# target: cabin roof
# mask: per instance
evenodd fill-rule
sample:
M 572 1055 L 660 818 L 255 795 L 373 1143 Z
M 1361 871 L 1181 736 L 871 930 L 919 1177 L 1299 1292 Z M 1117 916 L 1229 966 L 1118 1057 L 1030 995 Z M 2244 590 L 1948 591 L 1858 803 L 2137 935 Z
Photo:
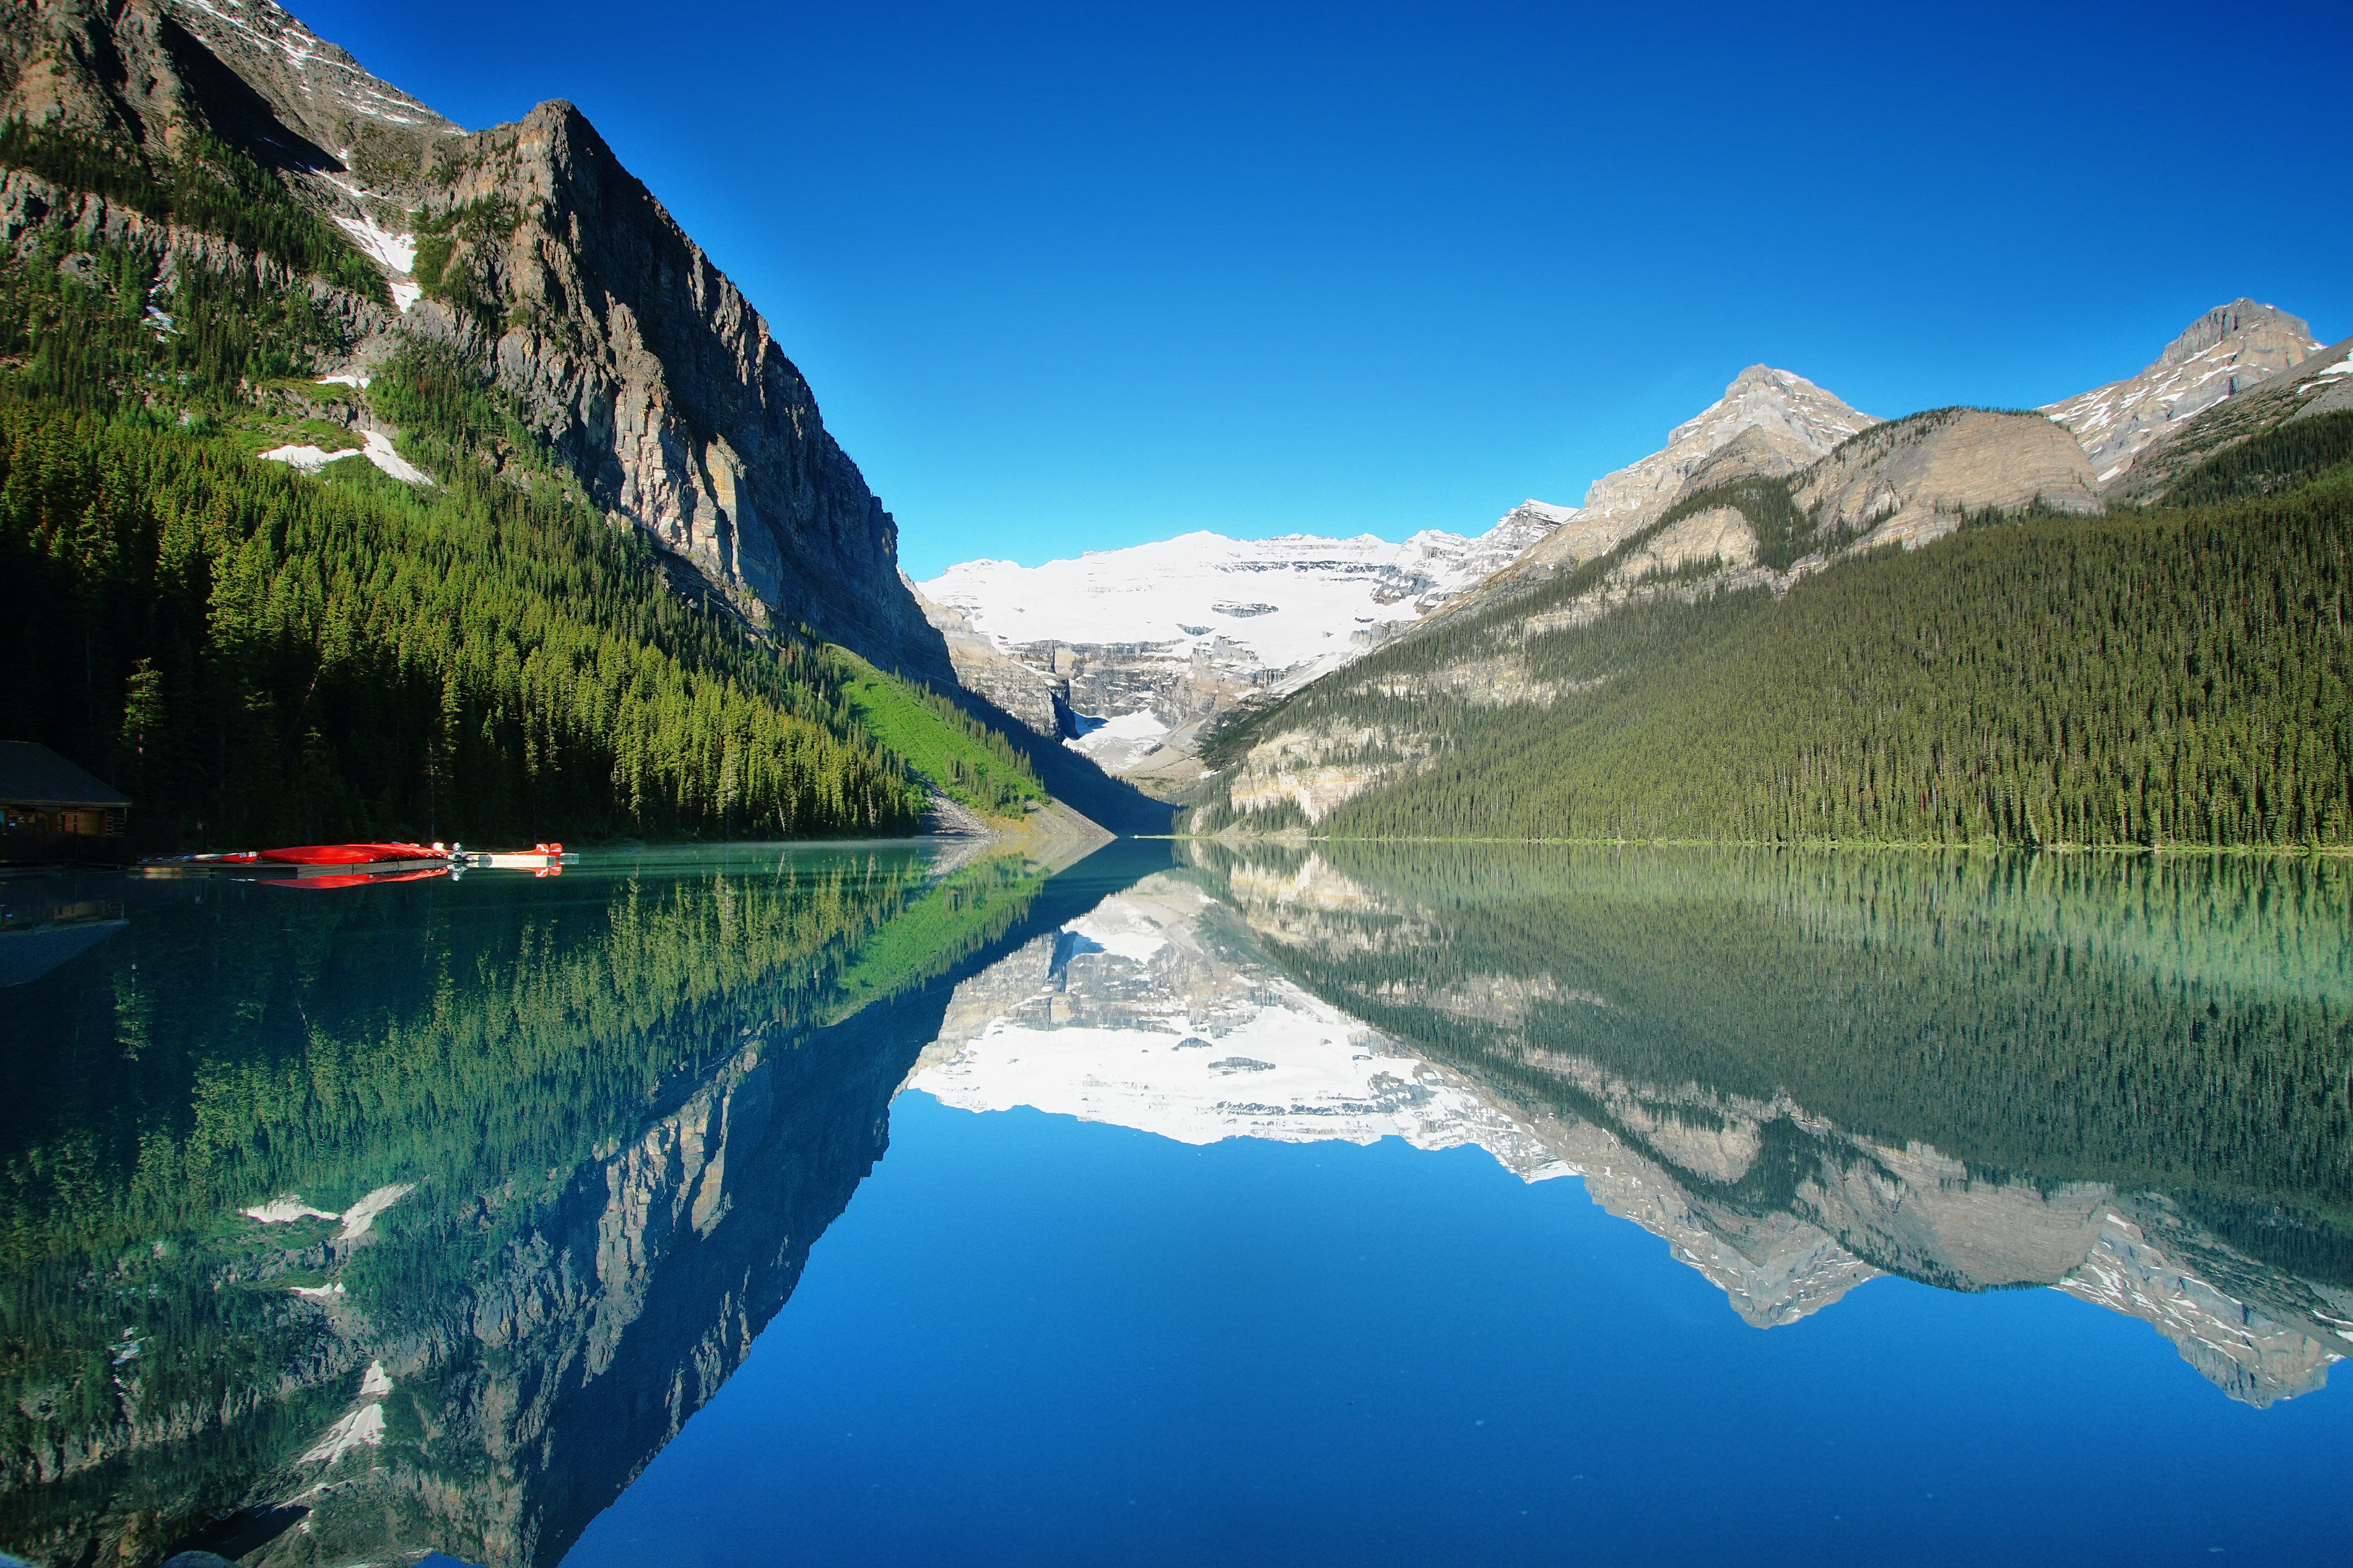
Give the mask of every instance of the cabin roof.
M 114 808 L 131 805 L 129 798 L 41 744 L 24 742 L 0 742 L 0 805 L 48 808 Z

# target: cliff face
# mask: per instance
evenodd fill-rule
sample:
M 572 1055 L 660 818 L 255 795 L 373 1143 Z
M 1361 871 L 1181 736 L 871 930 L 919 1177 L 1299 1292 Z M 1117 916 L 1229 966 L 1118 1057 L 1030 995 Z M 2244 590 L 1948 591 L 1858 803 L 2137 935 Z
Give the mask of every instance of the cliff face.
M 608 508 L 636 522 L 756 623 L 806 623 L 880 663 L 938 683 L 953 679 L 944 647 L 897 573 L 895 523 L 824 425 L 807 383 L 775 342 L 767 324 L 568 103 L 543 104 L 519 122 L 458 139 L 436 149 L 435 183 L 414 216 L 419 233 L 447 226 L 450 249 L 404 323 L 406 331 L 446 342 L 492 367 L 497 384 L 521 403 L 527 423 Z
M 1967 513 L 1988 507 L 2018 510 L 2037 501 L 2055 510 L 2093 514 L 2103 510 L 2089 462 L 2063 426 L 2038 416 L 1948 408 L 1874 427 L 1805 469 L 1791 486 L 1792 500 L 1817 515 L 1817 528 L 1833 535 L 1846 532 L 1871 545 L 1899 542 L 1915 544 L 1954 530 Z
M 90 132 L 167 158 L 197 131 L 244 153 L 337 226 L 385 274 L 396 310 L 318 284 L 312 294 L 350 327 L 359 347 L 334 377 L 364 386 L 374 367 L 411 340 L 451 349 L 512 400 L 528 428 L 616 517 L 646 530 L 668 553 L 681 591 L 723 598 L 755 626 L 805 625 L 882 665 L 944 686 L 954 681 L 946 649 L 896 569 L 896 525 L 824 425 L 809 385 L 774 340 L 767 323 L 568 103 L 545 103 L 519 122 L 469 135 L 264 0 L 41 0 L 0 20 L 0 110 L 14 117 Z M 40 223 L 87 222 L 83 205 L 16 174 L 3 198 L 12 243 Z M 137 215 L 100 214 L 118 227 Z

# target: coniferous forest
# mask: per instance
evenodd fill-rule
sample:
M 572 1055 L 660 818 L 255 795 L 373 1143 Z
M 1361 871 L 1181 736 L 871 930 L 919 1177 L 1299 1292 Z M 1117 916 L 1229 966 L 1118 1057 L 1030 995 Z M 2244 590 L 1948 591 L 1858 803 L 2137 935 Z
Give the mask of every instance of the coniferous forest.
M 0 265 L 0 640 L 13 677 L 0 694 L 0 736 L 41 741 L 131 795 L 147 844 L 192 847 L 354 837 L 790 837 L 911 832 L 934 787 L 982 811 L 1016 811 L 1045 791 L 1005 742 L 946 702 L 803 634 L 761 635 L 672 591 L 652 546 L 603 512 L 535 444 L 474 368 L 450 353 L 410 345 L 361 395 L 438 484 L 409 487 L 355 459 L 311 476 L 250 455 L 287 437 L 281 412 L 315 390 L 301 380 L 353 345 L 337 291 L 380 299 L 384 282 L 336 230 L 248 160 L 201 136 L 172 161 L 93 136 L 9 125 L 0 138 L 6 162 L 160 220 L 97 233 L 58 215 Z M 357 439 L 312 419 L 299 438 L 353 448 Z M 220 243 L 190 246 L 191 226 Z
M 1516 600 L 1413 634 L 1216 735 L 1209 760 L 1230 766 L 1267 735 L 1316 729 L 1364 737 L 1327 760 L 1385 770 L 1385 783 L 1337 806 L 1313 831 L 1336 837 L 2302 847 L 2353 845 L 2353 656 L 2347 545 L 2353 533 L 2353 412 L 2291 423 L 2223 453 L 2177 482 L 2164 505 L 2094 517 L 1987 514 L 1925 549 L 1882 551 L 1801 580 L 1792 589 L 1644 594 L 1567 628 L 1521 636 L 1519 623 L 1588 594 L 1642 537 Z M 1431 673 L 1504 654 L 1554 695 L 1542 708 L 1430 679 Z M 1194 813 L 1195 831 L 1303 826 L 1295 809 L 1237 814 L 1220 798 Z

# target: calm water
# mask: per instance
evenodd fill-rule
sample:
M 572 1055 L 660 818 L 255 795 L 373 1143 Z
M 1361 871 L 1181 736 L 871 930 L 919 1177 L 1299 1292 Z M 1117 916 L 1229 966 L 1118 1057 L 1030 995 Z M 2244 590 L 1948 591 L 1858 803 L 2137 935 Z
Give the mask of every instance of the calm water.
M 434 1550 L 486 1564 L 1094 1563 L 2343 1562 L 2353 1515 L 2353 1396 L 2327 1383 L 2353 1332 L 2353 892 L 2338 866 L 2245 861 L 1120 845 L 1066 869 L 898 846 L 608 857 L 554 880 L 493 873 L 339 890 L 107 879 L 0 882 L 0 1545 L 39 1563 L 146 1562 L 193 1542 L 262 1565 L 378 1562 Z

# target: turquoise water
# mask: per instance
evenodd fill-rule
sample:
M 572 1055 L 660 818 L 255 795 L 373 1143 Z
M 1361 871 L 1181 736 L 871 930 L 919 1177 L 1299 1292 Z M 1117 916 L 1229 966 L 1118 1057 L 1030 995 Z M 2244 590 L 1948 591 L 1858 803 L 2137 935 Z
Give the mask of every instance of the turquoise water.
M 908 846 L 719 849 L 601 858 L 558 879 L 480 875 L 339 891 L 111 879 L 0 883 L 5 1230 L 0 1545 L 45 1563 L 206 1544 L 257 1565 L 438 1552 L 480 1564 L 1590 1561 L 2341 1561 L 2353 1412 L 2330 1375 L 2353 1334 L 2353 929 L 2342 872 L 2305 863 L 1124 844 L 1065 869 Z

